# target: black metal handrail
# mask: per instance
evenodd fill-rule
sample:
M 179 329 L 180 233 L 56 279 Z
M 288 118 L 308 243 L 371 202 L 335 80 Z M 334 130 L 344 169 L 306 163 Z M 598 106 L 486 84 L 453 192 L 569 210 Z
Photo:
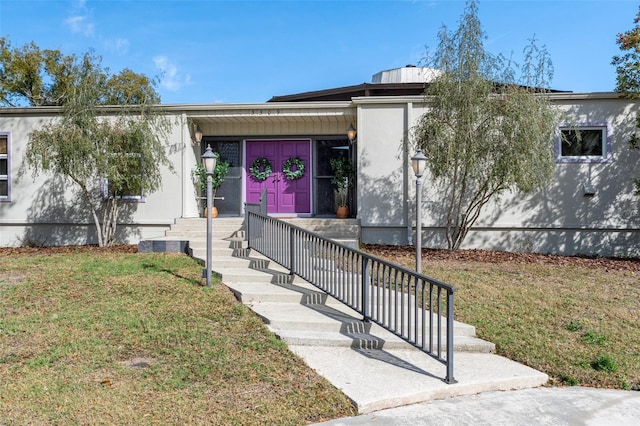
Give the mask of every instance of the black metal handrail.
M 255 211 L 247 210 L 246 235 L 249 248 L 258 252 L 288 269 L 292 275 L 297 275 L 363 315 L 363 320 L 374 322 L 426 353 L 446 366 L 445 383 L 456 383 L 453 374 L 454 300 L 455 287 L 377 257 L 339 243 L 299 227 Z
M 261 213 L 259 214 L 268 215 L 267 208 L 267 187 L 262 192 L 258 203 L 245 203 L 245 212 L 251 211 Z M 245 222 L 246 220 L 246 213 L 245 215 Z

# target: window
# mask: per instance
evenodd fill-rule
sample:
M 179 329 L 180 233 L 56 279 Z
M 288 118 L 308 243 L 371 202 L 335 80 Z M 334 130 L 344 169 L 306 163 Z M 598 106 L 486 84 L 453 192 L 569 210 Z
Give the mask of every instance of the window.
M 567 125 L 559 128 L 556 150 L 556 157 L 558 162 L 566 162 L 592 163 L 605 162 L 611 159 L 611 136 L 606 123 L 595 123 L 591 124 Z
M 103 198 L 110 198 L 115 197 L 126 201 L 139 202 L 144 202 L 144 196 L 141 185 L 142 175 L 142 157 L 140 154 L 128 153 L 122 162 L 117 185 L 115 185 L 107 179 L 102 180 L 101 190 Z
M 0 201 L 10 201 L 10 177 L 9 175 L 10 171 L 9 150 L 10 146 L 9 141 L 9 133 L 0 133 Z
M 205 137 L 202 144 L 203 152 L 207 145 L 211 146 L 212 150 L 220 155 L 217 161 L 227 161 L 229 165 L 228 173 L 222 186 L 216 192 L 216 198 L 214 203 L 220 214 L 240 215 L 242 205 L 243 193 L 242 181 L 244 174 L 244 169 L 242 163 L 242 145 L 239 139 L 233 138 L 209 138 Z
M 314 175 L 315 181 L 315 210 L 317 215 L 335 215 L 337 207 L 337 201 L 335 187 L 331 182 L 332 177 L 334 176 L 330 163 L 331 158 L 345 157 L 350 158 L 354 149 L 346 138 L 330 138 L 325 138 L 316 140 L 315 147 L 315 171 Z M 355 211 L 353 194 L 349 194 L 349 200 L 352 211 Z

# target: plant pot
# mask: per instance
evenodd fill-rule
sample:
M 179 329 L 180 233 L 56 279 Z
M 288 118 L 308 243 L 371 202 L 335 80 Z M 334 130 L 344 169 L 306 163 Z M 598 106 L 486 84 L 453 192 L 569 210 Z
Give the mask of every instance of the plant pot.
M 211 216 L 212 218 L 216 218 L 218 215 L 218 211 L 216 207 L 214 206 L 212 207 Z M 203 211 L 203 217 L 207 218 L 207 207 L 205 207 Z
M 348 206 L 339 206 L 336 212 L 337 217 L 341 219 L 344 219 L 348 217 L 349 215 L 349 210 Z

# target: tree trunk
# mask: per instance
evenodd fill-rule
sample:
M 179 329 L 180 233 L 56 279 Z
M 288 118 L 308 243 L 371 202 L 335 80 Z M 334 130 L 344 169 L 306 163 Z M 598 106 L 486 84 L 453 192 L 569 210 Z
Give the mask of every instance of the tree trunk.
M 96 233 L 98 240 L 98 244 L 100 247 L 104 247 L 104 241 L 102 237 L 102 229 L 100 220 L 98 216 L 97 209 L 94 203 L 90 193 L 88 189 L 77 179 L 73 176 L 69 176 L 80 188 L 82 194 L 90 209 L 96 229 Z
M 103 202 L 103 209 L 102 232 L 102 239 L 104 246 L 112 246 L 115 242 L 115 235 L 117 227 L 117 222 L 120 206 L 119 200 L 115 197 L 110 198 Z

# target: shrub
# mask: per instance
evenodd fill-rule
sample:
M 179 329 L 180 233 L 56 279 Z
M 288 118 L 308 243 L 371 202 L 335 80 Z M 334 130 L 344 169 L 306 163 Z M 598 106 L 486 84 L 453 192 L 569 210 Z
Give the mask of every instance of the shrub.
M 560 379 L 563 384 L 570 386 L 577 386 L 579 383 L 577 379 L 572 376 L 563 374 L 563 375 L 560 376 Z
M 598 371 L 608 372 L 612 373 L 617 371 L 617 364 L 609 355 L 605 354 L 600 354 L 591 364 L 592 368 Z
M 603 345 L 606 343 L 606 339 L 604 335 L 597 334 L 591 331 L 588 331 L 582 335 L 583 338 L 586 343 L 593 344 Z
M 571 321 L 568 325 L 567 323 L 566 329 L 569 331 L 578 331 L 582 329 L 582 324 L 579 324 L 581 323 L 575 321 Z

